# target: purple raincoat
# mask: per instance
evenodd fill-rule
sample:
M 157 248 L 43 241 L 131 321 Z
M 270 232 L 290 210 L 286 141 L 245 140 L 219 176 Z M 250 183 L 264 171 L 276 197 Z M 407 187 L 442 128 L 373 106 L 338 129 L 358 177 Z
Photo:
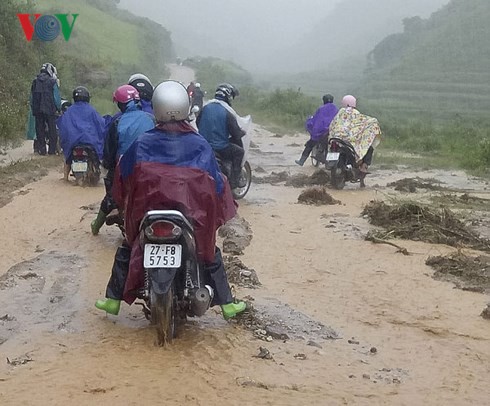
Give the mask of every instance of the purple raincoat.
M 327 103 L 320 107 L 313 116 L 309 118 L 306 122 L 306 128 L 310 135 L 313 141 L 317 141 L 327 134 L 328 134 L 329 128 L 331 122 L 338 112 L 338 108 L 332 103 Z

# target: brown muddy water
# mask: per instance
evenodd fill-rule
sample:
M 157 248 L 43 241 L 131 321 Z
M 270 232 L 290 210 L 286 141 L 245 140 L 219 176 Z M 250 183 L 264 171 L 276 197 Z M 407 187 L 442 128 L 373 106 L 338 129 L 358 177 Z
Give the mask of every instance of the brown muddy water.
M 253 304 L 254 313 L 238 321 L 226 322 L 214 308 L 205 317 L 188 322 L 181 336 L 169 349 L 154 346 L 155 335 L 139 308 L 124 306 L 119 317 L 107 317 L 92 306 L 96 299 L 103 296 L 120 233 L 116 228 L 104 228 L 96 238 L 90 234 L 90 224 L 104 191 L 102 183 L 96 188 L 75 187 L 60 181 L 61 172 L 52 168 L 46 177 L 30 185 L 0 210 L 0 405 L 129 405 L 152 404 L 179 405 L 358 405 L 485 405 L 490 400 L 490 322 L 479 316 L 489 300 L 485 294 L 455 289 L 452 283 L 431 279 L 434 271 L 424 263 L 429 256 L 446 255 L 456 251 L 451 247 L 420 242 L 397 241 L 413 254 L 405 257 L 389 246 L 370 243 L 363 238 L 372 227 L 360 214 L 368 201 L 401 195 L 386 184 L 420 174 L 403 171 L 372 171 L 365 190 L 350 184 L 343 191 L 328 190 L 341 205 L 317 206 L 296 203 L 302 190 L 282 184 L 254 183 L 249 195 L 240 203 L 239 213 L 250 228 L 236 254 L 246 268 L 254 270 L 261 285 L 235 286 L 236 293 Z M 278 137 L 258 127 L 254 127 L 254 141 L 258 147 L 250 152 L 252 165 L 266 170 L 260 177 L 284 171 L 290 175 L 314 174 L 308 162 L 302 169 L 294 164 L 302 149 L 304 135 Z M 427 171 L 422 175 L 440 180 L 447 186 L 484 192 L 485 183 L 458 172 Z M 417 191 L 413 196 L 428 197 Z

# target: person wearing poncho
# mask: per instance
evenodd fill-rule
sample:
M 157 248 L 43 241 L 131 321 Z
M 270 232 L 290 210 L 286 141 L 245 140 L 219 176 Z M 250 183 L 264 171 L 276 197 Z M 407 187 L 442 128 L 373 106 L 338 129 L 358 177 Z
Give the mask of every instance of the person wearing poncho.
M 357 102 L 354 96 L 348 95 L 342 99 L 342 107 L 330 124 L 329 131 L 331 138 L 338 138 L 349 142 L 353 147 L 355 151 L 359 169 L 362 174 L 361 179 L 361 186 L 364 186 L 364 178 L 367 172 L 369 164 L 371 165 L 374 148 L 379 144 L 381 135 L 381 130 L 377 119 L 363 114 L 356 109 Z
M 155 89 L 153 104 L 157 127 L 138 136 L 118 162 L 114 178 L 113 196 L 117 205 L 124 208 L 126 239 L 116 252 L 112 273 L 106 292 L 106 299 L 96 301 L 96 307 L 111 314 L 118 314 L 121 300 L 131 304 L 136 298 L 136 292 L 144 283 L 143 253 L 139 238 L 139 224 L 148 210 L 179 210 L 194 224 L 198 259 L 203 262 L 209 284 L 215 292 L 212 305 L 221 305 L 224 318 L 230 318 L 246 309 L 245 302 L 234 303 L 224 268 L 220 250 L 216 246 L 216 229 L 236 215 L 236 206 L 229 186 L 220 171 L 211 146 L 187 122 L 190 109 L 190 101 L 185 88 L 180 82 L 165 81 Z

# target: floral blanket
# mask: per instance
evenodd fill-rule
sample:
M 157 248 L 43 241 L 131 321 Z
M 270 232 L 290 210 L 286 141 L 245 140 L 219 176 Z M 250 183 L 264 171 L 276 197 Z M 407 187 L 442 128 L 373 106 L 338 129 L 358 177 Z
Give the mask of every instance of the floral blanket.
M 359 111 L 351 107 L 341 108 L 336 116 L 332 121 L 329 128 L 330 138 L 335 137 L 350 142 L 354 148 L 358 159 L 362 159 L 367 152 L 370 146 L 376 147 L 379 143 L 381 135 L 380 127 L 377 119 L 360 113 Z

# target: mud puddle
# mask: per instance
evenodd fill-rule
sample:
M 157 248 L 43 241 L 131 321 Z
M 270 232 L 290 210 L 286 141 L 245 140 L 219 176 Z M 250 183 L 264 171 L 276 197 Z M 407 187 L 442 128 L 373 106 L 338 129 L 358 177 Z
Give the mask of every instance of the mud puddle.
M 32 260 L 22 262 L 10 268 L 8 272 L 0 277 L 0 324 L 2 328 L 0 332 L 0 343 L 3 343 L 19 335 L 27 338 L 35 333 L 44 332 L 56 332 L 71 333 L 79 331 L 79 319 L 77 314 L 80 307 L 78 295 L 81 271 L 85 265 L 84 261 L 76 255 L 70 255 L 52 251 L 40 255 Z

